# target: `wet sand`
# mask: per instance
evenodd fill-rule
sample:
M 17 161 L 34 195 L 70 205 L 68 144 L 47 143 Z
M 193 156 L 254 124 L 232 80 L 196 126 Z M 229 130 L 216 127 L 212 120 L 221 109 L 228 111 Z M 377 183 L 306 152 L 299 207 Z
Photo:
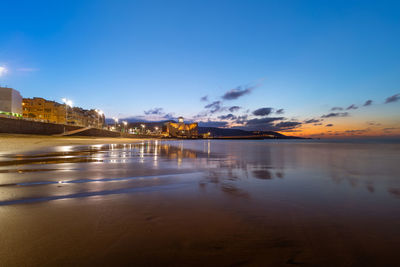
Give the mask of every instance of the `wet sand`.
M 400 188 L 399 145 L 330 144 L 305 142 L 223 141 L 148 141 L 132 144 L 78 147 L 58 147 L 45 152 L 0 158 L 0 266 L 91 266 L 95 265 L 176 266 L 398 266 L 398 249 L 400 245 Z
M 0 134 L 0 154 L 13 154 L 25 152 L 50 148 L 55 146 L 78 145 L 106 144 L 134 143 L 139 142 L 143 140 L 149 140 L 147 139 L 119 138 L 91 137 L 78 137 L 80 136 L 72 137 L 73 136 L 67 137 L 34 135 L 12 134 Z

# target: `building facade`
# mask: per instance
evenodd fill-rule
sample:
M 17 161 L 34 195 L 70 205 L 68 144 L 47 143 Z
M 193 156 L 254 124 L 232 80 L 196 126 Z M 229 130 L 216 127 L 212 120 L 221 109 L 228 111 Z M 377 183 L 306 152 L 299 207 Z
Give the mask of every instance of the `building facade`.
M 73 107 L 73 108 L 68 107 L 67 115 L 68 113 L 67 120 L 68 124 L 83 126 L 88 127 L 88 126 L 93 127 L 97 127 L 102 128 L 105 122 L 105 118 L 103 114 L 100 115 L 96 110 L 92 109 L 88 110 L 77 107 Z
M 24 98 L 22 103 L 23 109 L 23 117 L 34 120 L 45 122 L 61 124 L 65 124 L 88 127 L 88 126 L 101 128 L 104 124 L 105 118 L 103 114 L 99 114 L 95 109 L 87 110 L 77 107 L 72 107 L 54 101 L 50 101 L 42 98 L 33 97 L 35 98 Z
M 12 88 L 4 87 L 0 87 L 0 114 L 14 116 L 21 117 L 23 112 L 22 111 L 22 98 L 19 92 L 19 91 L 16 90 Z
M 166 125 L 166 132 L 170 137 L 181 138 L 197 138 L 198 136 L 198 124 L 196 123 L 192 123 L 188 124 L 184 123 L 184 121 L 183 117 L 179 117 L 178 119 L 178 123 L 172 122 L 167 122 Z
M 54 101 L 50 101 L 42 98 L 35 97 L 33 98 L 23 98 L 23 104 L 22 102 L 23 112 L 23 117 L 35 120 L 46 122 L 54 123 L 65 124 L 66 120 L 66 114 L 65 105 L 58 103 Z

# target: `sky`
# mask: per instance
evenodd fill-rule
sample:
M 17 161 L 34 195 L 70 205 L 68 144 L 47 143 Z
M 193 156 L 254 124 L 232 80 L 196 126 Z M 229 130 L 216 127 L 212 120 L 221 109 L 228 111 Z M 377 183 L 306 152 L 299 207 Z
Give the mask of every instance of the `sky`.
M 0 5 L 0 85 L 18 89 L 23 97 L 40 97 L 61 102 L 62 98 L 70 98 L 77 107 L 102 109 L 108 117 L 128 118 L 140 120 L 161 120 L 183 116 L 186 120 L 199 122 L 201 126 L 231 127 L 250 130 L 274 130 L 285 134 L 310 137 L 400 136 L 400 1 L 297 1 L 216 0 L 156 1 L 91 0 L 75 1 L 4 1 Z

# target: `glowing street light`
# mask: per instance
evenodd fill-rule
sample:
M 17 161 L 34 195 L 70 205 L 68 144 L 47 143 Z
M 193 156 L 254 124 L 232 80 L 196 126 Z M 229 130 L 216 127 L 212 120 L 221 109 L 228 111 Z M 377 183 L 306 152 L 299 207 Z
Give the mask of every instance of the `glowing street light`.
M 100 117 L 105 113 L 103 111 L 96 109 L 94 110 L 97 112 L 98 116 L 98 126 L 100 129 L 101 127 L 99 127 L 100 126 Z
M 73 105 L 73 102 L 72 101 L 65 98 L 62 99 L 62 100 L 64 104 L 70 107 L 74 106 Z
M 128 131 L 126 129 L 127 124 L 128 126 L 128 122 L 126 121 L 122 121 L 122 122 L 124 126 L 124 132 Z
M 71 107 L 72 107 L 73 103 L 72 101 L 65 98 L 62 98 L 62 100 L 65 105 L 65 124 L 69 123 L 68 122 L 68 106 Z M 65 132 L 65 129 L 64 130 Z
M 117 124 L 119 119 L 115 117 L 113 117 L 114 123 L 115 128 L 117 128 Z

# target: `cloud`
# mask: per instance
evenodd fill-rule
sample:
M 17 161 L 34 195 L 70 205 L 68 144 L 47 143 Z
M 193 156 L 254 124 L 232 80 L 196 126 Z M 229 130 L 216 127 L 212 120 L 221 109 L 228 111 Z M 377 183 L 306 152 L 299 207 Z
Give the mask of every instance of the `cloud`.
M 248 87 L 242 88 L 240 85 L 239 87 L 232 89 L 225 93 L 222 97 L 222 99 L 227 100 L 234 100 L 239 98 L 247 94 L 250 94 L 251 92 L 255 87 Z
M 357 109 L 359 108 L 353 104 L 351 105 L 350 106 L 346 108 L 346 110 Z
M 349 114 L 346 112 L 342 112 L 344 113 L 331 113 L 324 115 L 321 116 L 321 118 L 325 118 L 336 117 L 347 117 Z
M 233 106 L 229 108 L 229 111 L 232 112 L 238 111 L 241 107 L 237 106 Z
M 309 134 L 310 137 L 314 137 L 323 136 L 326 134 L 322 132 L 321 133 L 311 134 Z
M 163 115 L 164 113 L 162 108 L 154 108 L 147 111 L 145 111 L 143 112 L 147 115 Z
M 235 126 L 231 128 L 252 131 L 281 131 L 292 132 L 297 131 L 294 129 L 301 126 L 303 122 L 293 121 L 282 121 L 286 119 L 283 117 L 267 117 L 261 118 L 247 119 L 247 115 L 238 116 L 235 122 L 238 124 L 241 124 L 241 126 Z
M 281 130 L 281 128 L 277 127 L 273 124 L 277 121 L 283 120 L 285 118 L 281 117 L 268 117 L 264 118 L 260 118 L 252 119 L 246 121 L 244 126 L 240 128 L 247 130 L 253 130 L 270 131 L 274 131 Z
M 374 126 L 380 126 L 381 124 L 382 123 L 378 123 L 373 121 L 369 121 L 365 123 L 369 124 L 367 125 Z
M 276 121 L 285 119 L 282 117 L 269 117 L 265 118 L 257 119 L 258 118 L 248 120 L 246 124 L 247 126 L 251 126 L 258 125 L 267 124 Z
M 198 123 L 199 127 L 226 127 L 228 124 L 228 122 L 224 121 L 215 121 L 209 120 L 205 122 L 200 122 Z
M 327 124 L 326 127 L 332 127 L 334 125 L 332 124 Z
M 273 109 L 269 107 L 264 107 L 266 108 L 260 108 L 254 111 L 253 110 L 253 115 L 258 116 L 265 116 L 269 115 L 272 111 Z
M 237 118 L 238 117 L 232 114 L 228 114 L 226 115 L 222 115 L 218 117 L 219 119 L 224 120 L 236 120 Z
M 313 123 L 318 123 L 323 120 L 315 119 L 308 119 L 310 120 L 306 120 L 302 123 L 308 124 Z
M 204 108 L 209 109 L 210 112 L 213 113 L 220 111 L 224 110 L 223 109 L 222 106 L 222 102 L 220 101 L 215 101 L 205 106 Z
M 277 109 L 275 113 L 278 114 L 283 114 L 284 113 L 284 109 L 278 109 L 278 111 Z
M 177 120 L 177 117 L 174 116 L 173 113 L 167 113 L 169 114 L 165 114 L 163 117 L 164 119 L 171 120 Z
M 0 77 L 6 74 L 8 70 L 7 69 L 5 66 L 0 66 Z
M 371 100 L 367 100 L 364 104 L 363 106 L 370 106 L 371 105 L 373 101 Z
M 332 110 L 330 111 L 340 111 L 344 109 L 341 107 L 334 107 L 330 109 Z
M 396 102 L 400 99 L 400 94 L 396 94 L 392 96 L 391 96 L 386 99 L 385 104 L 389 103 Z
M 236 123 L 241 124 L 243 124 L 247 122 L 248 116 L 249 115 L 241 115 L 243 116 L 238 116 L 236 120 Z
M 275 124 L 276 127 L 283 128 L 292 128 L 297 127 L 303 124 L 300 122 L 290 121 L 286 121 L 288 122 L 282 122 Z
M 383 131 L 388 132 L 389 132 L 400 129 L 400 127 L 391 127 L 389 128 L 384 128 Z
M 202 97 L 199 99 L 204 102 L 208 102 L 208 95 L 206 95 Z
M 359 134 L 361 134 L 365 133 L 371 130 L 368 129 L 360 129 L 356 130 L 347 130 L 344 132 L 352 135 Z

